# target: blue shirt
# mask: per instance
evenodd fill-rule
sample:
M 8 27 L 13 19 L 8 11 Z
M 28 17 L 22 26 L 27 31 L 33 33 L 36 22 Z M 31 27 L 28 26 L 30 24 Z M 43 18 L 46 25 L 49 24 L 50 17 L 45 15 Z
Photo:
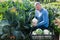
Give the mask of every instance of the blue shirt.
M 41 27 L 43 24 L 46 28 L 47 26 L 48 28 L 49 24 L 48 12 L 46 9 L 42 8 L 40 11 L 36 10 L 35 11 L 35 18 L 39 19 L 38 20 L 38 22 L 37 27 Z

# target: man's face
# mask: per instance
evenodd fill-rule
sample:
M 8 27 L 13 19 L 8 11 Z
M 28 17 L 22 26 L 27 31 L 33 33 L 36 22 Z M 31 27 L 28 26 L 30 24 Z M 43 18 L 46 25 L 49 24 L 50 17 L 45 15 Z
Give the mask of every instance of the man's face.
M 40 10 L 41 9 L 41 5 L 37 4 L 36 7 L 37 10 Z

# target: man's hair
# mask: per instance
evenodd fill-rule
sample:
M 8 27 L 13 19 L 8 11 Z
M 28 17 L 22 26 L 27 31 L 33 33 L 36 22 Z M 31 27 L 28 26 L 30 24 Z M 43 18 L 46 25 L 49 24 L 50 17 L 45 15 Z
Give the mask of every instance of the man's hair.
M 34 6 L 38 5 L 37 4 L 41 5 L 40 2 L 35 2 L 35 5 Z

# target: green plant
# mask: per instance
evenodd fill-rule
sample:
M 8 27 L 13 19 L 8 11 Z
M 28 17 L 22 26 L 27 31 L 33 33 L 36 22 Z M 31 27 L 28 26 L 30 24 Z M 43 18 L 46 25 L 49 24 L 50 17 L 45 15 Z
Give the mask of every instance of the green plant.
M 15 27 L 13 29 L 15 28 L 15 31 L 20 31 L 23 32 L 24 35 L 25 35 L 26 38 L 25 40 L 28 40 L 29 39 L 29 32 L 30 32 L 30 29 L 31 27 L 30 26 L 31 25 L 31 21 L 34 16 L 34 11 L 35 10 L 33 4 L 30 3 L 29 1 L 25 0 L 22 3 L 19 3 L 18 1 L 14 2 L 13 1 L 8 1 L 8 2 L 6 1 L 6 2 L 2 2 L 0 3 L 0 14 L 1 16 L 0 16 L 0 20 L 4 20 L 5 19 L 5 20 L 8 20 L 9 23 L 10 24 L 10 27 Z M 55 29 L 55 32 L 57 29 L 55 28 L 56 27 L 55 25 L 51 25 L 51 24 L 54 24 L 54 22 L 53 21 L 55 20 L 54 18 L 55 18 L 55 16 L 53 16 L 54 15 L 54 8 L 53 7 L 49 7 L 50 5 L 48 4 L 48 6 L 44 6 L 48 11 L 49 12 L 49 18 L 50 20 L 49 21 L 50 21 L 49 27 L 51 27 L 52 26 L 54 30 Z M 12 29 L 11 31 L 13 31 Z M 59 9 L 59 8 L 56 8 Z M 31 8 L 33 8 L 31 9 Z M 50 26 L 51 25 L 51 26 Z M 59 30 L 59 29 L 58 29 Z M 18 34 L 19 35 L 19 34 Z
M 10 27 L 8 28 L 14 27 L 12 28 L 16 30 L 13 31 L 19 31 L 23 32 L 24 36 L 25 36 L 25 40 L 28 40 L 29 38 L 30 26 L 30 22 L 32 18 L 33 17 L 29 16 L 30 14 L 29 10 L 34 7 L 32 6 L 34 5 L 31 5 L 29 1 L 25 1 L 25 3 L 23 0 L 23 3 L 19 3 L 17 0 L 17 2 L 10 1 L 6 2 L 1 2 L 0 5 L 0 9 L 1 7 L 0 11 L 1 9 L 0 14 L 3 13 L 3 17 L 1 16 L 3 19 L 4 20 L 5 19 L 6 21 L 7 19 L 10 25 Z M 9 33 L 11 32 L 11 34 L 13 30 L 12 29 Z M 5 31 L 7 30 L 2 29 Z M 19 35 L 21 34 L 16 34 Z M 26 2 L 27 2 L 27 3 L 26 4 Z M 32 12 L 32 14 L 33 14 L 33 13 Z M 1 19 L 1 18 L 0 17 L 0 19 Z M 30 20 L 29 21 L 29 19 L 30 19 Z M 5 26 L 4 25 L 4 27 L 5 27 Z M 10 30 L 10 29 L 9 28 L 9 30 Z

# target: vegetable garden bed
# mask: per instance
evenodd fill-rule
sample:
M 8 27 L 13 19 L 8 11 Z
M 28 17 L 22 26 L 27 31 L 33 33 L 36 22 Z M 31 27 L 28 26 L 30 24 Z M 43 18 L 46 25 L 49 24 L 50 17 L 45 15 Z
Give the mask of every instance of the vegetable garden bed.
M 18 35 L 19 38 L 19 35 L 22 35 L 23 34 L 25 38 L 24 38 L 25 40 L 29 40 L 29 33 L 30 33 L 30 29 L 29 29 L 31 25 L 31 21 L 33 19 L 34 16 L 34 13 L 35 11 L 34 10 L 36 9 L 34 7 L 33 4 L 30 3 L 29 1 L 23 1 L 23 3 L 19 3 L 19 2 L 12 2 L 12 1 L 8 1 L 8 2 L 2 2 L 0 3 L 0 20 L 2 21 L 2 20 L 7 20 L 9 25 L 6 26 L 5 24 L 3 27 L 8 27 L 8 28 L 5 28 L 9 30 L 8 28 L 10 28 L 13 27 L 13 29 L 15 28 L 15 30 L 14 31 L 21 31 L 21 34 L 15 34 Z M 48 4 L 48 6 L 44 6 L 48 11 L 49 12 L 49 19 L 51 19 L 51 20 L 49 20 L 50 21 L 49 27 L 52 28 L 54 30 L 54 32 L 58 33 L 57 32 L 60 32 L 59 30 L 60 30 L 60 29 L 57 28 L 57 26 L 54 24 L 54 22 L 53 22 L 55 20 L 55 17 L 59 16 L 57 15 L 57 9 L 59 9 L 58 7 L 57 9 L 52 7 L 52 4 L 50 8 L 50 5 Z M 33 40 L 45 40 L 46 39 L 46 40 L 55 40 L 53 39 L 54 38 L 54 35 L 44 35 L 43 33 L 42 35 L 33 35 L 32 34 L 30 35 L 33 38 Z M 2 30 L 1 31 L 3 32 L 4 35 L 4 32 L 2 31 L 3 30 L 3 28 L 1 28 Z M 9 33 L 14 30 L 10 30 Z M 50 24 L 53 24 L 53 25 L 50 26 Z M 8 39 L 5 39 L 5 40 L 8 40 Z M 10 36 L 9 34 L 8 36 Z M 21 40 L 23 40 L 22 38 Z M 18 40 L 18 39 L 15 39 Z M 55 9 L 56 9 L 56 10 Z M 4 22 L 3 23 L 4 23 Z M 5 31 L 5 30 L 4 30 Z M 18 32 L 19 33 L 19 32 Z M 21 37 L 20 37 L 21 38 Z M 41 39 L 40 39 L 41 38 Z

